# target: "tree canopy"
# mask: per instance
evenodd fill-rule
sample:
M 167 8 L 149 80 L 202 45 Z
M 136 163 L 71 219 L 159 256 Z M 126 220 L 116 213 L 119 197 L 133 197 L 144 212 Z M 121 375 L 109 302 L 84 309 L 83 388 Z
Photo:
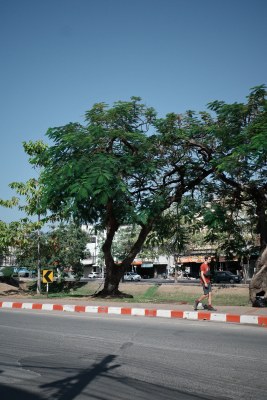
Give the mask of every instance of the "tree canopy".
M 210 237 L 218 231 L 228 230 L 230 238 L 242 239 L 238 232 L 238 224 L 232 224 L 234 213 L 243 213 L 244 207 L 259 236 L 262 249 L 266 246 L 267 224 L 266 215 L 267 190 L 266 176 L 267 140 L 266 88 L 262 85 L 252 89 L 245 103 L 227 104 L 221 101 L 214 101 L 208 105 L 208 111 L 196 113 L 190 110 L 183 114 L 170 113 L 164 118 L 158 118 L 155 110 L 142 103 L 140 98 L 134 96 L 128 101 L 117 101 L 110 107 L 104 103 L 98 103 L 85 113 L 85 124 L 73 123 L 48 129 L 47 136 L 53 144 L 47 147 L 40 142 L 24 144 L 25 149 L 30 156 L 30 162 L 41 170 L 38 182 L 38 197 L 34 196 L 29 211 L 34 211 L 64 220 L 69 219 L 79 223 L 90 224 L 106 232 L 103 250 L 107 274 L 102 294 L 118 294 L 119 281 L 125 270 L 141 250 L 147 238 L 160 240 L 165 236 L 173 239 L 173 243 L 182 246 L 185 236 L 181 225 L 186 203 L 183 199 L 191 197 L 197 212 L 202 208 L 203 223 L 208 224 Z M 134 225 L 140 227 L 130 244 L 128 240 L 120 265 L 115 262 L 112 246 L 116 232 L 124 225 Z M 211 214 L 205 206 L 205 202 L 211 202 L 216 213 Z M 174 219 L 169 211 L 175 206 L 178 211 Z M 175 229 L 179 229 L 179 234 L 175 236 Z M 16 184 L 15 189 L 24 189 Z
M 157 120 L 155 110 L 140 103 L 140 98 L 133 98 L 128 102 L 116 102 L 110 109 L 103 103 L 97 104 L 86 113 L 86 125 L 71 123 L 66 126 L 48 129 L 47 136 L 55 143 L 40 154 L 36 154 L 32 160 L 42 167 L 39 182 L 42 190 L 41 207 L 66 218 L 70 216 L 83 223 L 93 223 L 106 230 L 107 234 L 103 249 L 107 271 L 106 285 L 104 291 L 116 290 L 124 269 L 130 264 L 141 249 L 146 237 L 152 230 L 162 213 L 174 203 L 180 203 L 184 193 L 192 190 L 213 171 L 209 164 L 210 154 L 197 146 L 191 141 L 192 132 L 190 114 L 188 118 L 188 129 L 180 129 L 178 116 L 169 115 L 164 119 Z M 120 225 L 138 224 L 141 231 L 119 267 L 115 264 L 111 249 L 114 236 Z

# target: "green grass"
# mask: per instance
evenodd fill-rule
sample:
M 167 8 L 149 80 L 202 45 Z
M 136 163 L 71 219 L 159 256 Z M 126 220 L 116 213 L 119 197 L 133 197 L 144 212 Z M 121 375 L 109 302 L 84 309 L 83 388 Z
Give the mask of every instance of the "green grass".
M 198 296 L 195 295 L 195 293 L 179 293 L 179 291 L 176 293 L 162 294 L 158 292 L 158 288 L 151 287 L 142 295 L 133 297 L 135 298 L 131 300 L 131 302 L 142 303 L 167 303 L 172 304 L 176 303 L 181 304 L 193 304 L 196 298 L 200 296 L 202 293 L 200 290 Z M 213 295 L 213 301 L 215 305 L 222 306 L 248 306 L 250 305 L 248 293 L 246 294 L 230 294 L 226 293 L 216 294 Z
M 119 289 L 128 294 L 132 295 L 134 298 L 110 298 L 107 300 L 114 302 L 141 303 L 150 303 L 189 304 L 193 304 L 194 300 L 202 294 L 202 287 L 191 286 L 167 285 L 169 286 L 155 284 L 151 285 L 139 285 L 134 283 L 132 284 L 121 284 Z M 228 287 L 214 287 L 213 294 L 213 303 L 218 306 L 250 306 L 248 288 L 243 288 L 227 286 Z M 94 295 L 97 292 L 102 289 L 101 282 L 90 282 L 88 283 L 80 283 L 65 291 L 56 291 L 55 289 L 47 294 L 49 298 L 69 298 L 84 299 Z M 35 298 L 43 298 L 47 297 L 45 290 L 42 295 L 36 295 L 34 290 L 32 293 Z M 99 298 L 94 300 L 97 301 L 101 299 Z
M 225 306 L 251 306 L 251 302 L 250 304 L 248 293 L 247 295 L 227 295 L 229 296 L 221 295 L 214 295 L 214 302 L 216 305 Z

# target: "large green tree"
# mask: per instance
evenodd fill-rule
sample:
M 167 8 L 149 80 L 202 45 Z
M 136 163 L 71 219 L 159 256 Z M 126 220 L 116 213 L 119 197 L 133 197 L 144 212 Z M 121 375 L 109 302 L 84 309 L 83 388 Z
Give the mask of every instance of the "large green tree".
M 200 153 L 209 155 L 209 163 L 213 170 L 210 180 L 207 180 L 207 192 L 211 199 L 217 203 L 216 207 L 218 212 L 225 216 L 224 221 L 231 221 L 226 212 L 234 213 L 238 211 L 240 216 L 244 209 L 246 216 L 254 226 L 253 233 L 258 233 L 261 254 L 267 246 L 267 216 L 266 212 L 267 204 L 267 114 L 266 86 L 262 85 L 251 89 L 247 99 L 246 103 L 239 103 L 227 104 L 222 101 L 215 101 L 209 104 L 210 114 L 204 111 L 198 116 L 192 112 L 188 115 L 180 117 L 180 124 L 182 128 L 189 129 L 193 136 L 185 138 L 191 146 L 197 146 Z M 257 283 L 252 280 L 250 287 L 251 299 L 253 303 L 260 282 L 267 282 L 266 270 L 262 269 L 261 256 L 258 268 L 260 276 L 256 275 Z M 224 223 L 225 229 L 243 246 L 245 242 L 238 231 L 234 232 L 236 225 Z M 267 293 L 267 287 L 264 283 L 265 291 Z M 220 218 L 222 223 L 224 218 Z M 224 207 L 221 206 L 224 201 Z M 213 181 L 214 185 L 210 186 Z
M 208 158 L 209 164 L 213 171 L 206 183 L 201 187 L 206 193 L 206 199 L 214 200 L 218 203 L 221 199 L 226 205 L 228 201 L 227 209 L 240 210 L 245 206 L 247 215 L 256 218 L 255 229 L 259 235 L 261 249 L 265 249 L 267 242 L 267 217 L 266 213 L 267 199 L 267 111 L 266 89 L 263 85 L 252 89 L 247 97 L 247 102 L 228 104 L 222 101 L 215 101 L 207 105 L 211 112 L 201 112 L 197 114 L 190 110 L 184 115 L 171 115 L 177 130 L 181 129 L 186 132 L 184 139 L 188 145 L 198 149 L 199 153 Z
M 153 230 L 162 214 L 175 203 L 180 204 L 184 194 L 192 190 L 213 171 L 209 164 L 210 154 L 185 140 L 194 135 L 194 129 L 189 123 L 192 116 L 188 115 L 188 127 L 181 128 L 176 115 L 171 114 L 162 119 L 156 120 L 155 110 L 140 103 L 140 98 L 132 98 L 131 101 L 118 101 L 110 108 L 104 103 L 96 104 L 86 114 L 86 125 L 71 123 L 65 126 L 49 129 L 47 133 L 48 138 L 54 143 L 40 154 L 33 155 L 31 162 L 42 166 L 39 182 L 42 192 L 41 207 L 64 218 L 70 217 L 84 224 L 94 223 L 99 229 L 105 229 L 106 235 L 103 250 L 106 267 L 105 285 L 100 295 L 118 295 L 119 282 L 125 270 L 132 262 L 141 249 L 149 233 Z M 136 240 L 132 243 L 120 264 L 116 264 L 112 250 L 113 238 L 121 225 L 135 224 L 139 226 L 139 233 Z
M 213 102 L 209 106 L 212 110 L 216 112 L 216 121 L 213 125 L 214 133 L 216 137 L 216 151 L 212 161 L 215 171 L 215 177 L 220 179 L 225 184 L 220 189 L 219 194 L 232 199 L 235 203 L 235 207 L 240 208 L 244 204 L 249 214 L 256 216 L 257 222 L 255 227 L 260 239 L 260 247 L 262 251 L 267 246 L 267 216 L 266 214 L 267 204 L 267 108 L 266 91 L 265 86 L 259 86 L 252 89 L 250 93 L 247 97 L 247 102 L 238 104 L 226 104 L 223 102 Z

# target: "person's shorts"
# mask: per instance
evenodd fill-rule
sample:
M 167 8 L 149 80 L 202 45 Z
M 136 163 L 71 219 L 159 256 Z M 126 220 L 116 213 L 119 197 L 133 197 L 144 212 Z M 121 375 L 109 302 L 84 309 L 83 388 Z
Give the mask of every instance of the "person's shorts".
M 211 288 L 211 284 L 210 282 L 206 288 L 204 284 L 203 285 L 203 291 L 205 295 L 209 294 L 212 290 Z

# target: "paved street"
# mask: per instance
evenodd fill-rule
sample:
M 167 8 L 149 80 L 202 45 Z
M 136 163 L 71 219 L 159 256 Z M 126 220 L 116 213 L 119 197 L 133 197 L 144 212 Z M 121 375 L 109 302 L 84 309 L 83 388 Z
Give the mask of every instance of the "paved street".
M 38 400 L 45 399 L 68 400 L 77 399 L 126 400 L 131 398 L 139 400 L 210 399 L 239 399 L 262 400 L 266 398 L 266 389 L 267 364 L 265 355 L 267 332 L 266 328 L 197 321 L 157 319 L 108 315 L 104 317 L 99 315 L 69 314 L 23 310 L 0 310 L 0 384 L 1 400 Z

